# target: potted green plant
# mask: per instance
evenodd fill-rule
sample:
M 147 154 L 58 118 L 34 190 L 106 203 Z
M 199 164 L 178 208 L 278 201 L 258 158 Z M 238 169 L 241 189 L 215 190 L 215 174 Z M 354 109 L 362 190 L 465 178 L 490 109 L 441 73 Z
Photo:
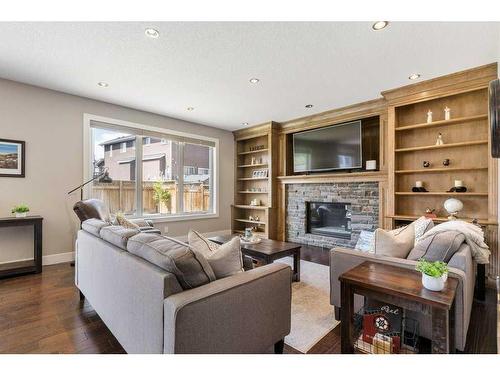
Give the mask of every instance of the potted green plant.
M 28 212 L 30 211 L 29 207 L 27 205 L 21 204 L 22 205 L 15 206 L 12 210 L 11 212 L 17 217 L 26 217 Z
M 422 283 L 425 288 L 432 291 L 439 291 L 443 290 L 448 274 L 448 267 L 446 263 L 440 261 L 430 262 L 423 259 L 419 259 L 416 266 L 416 270 L 422 272 Z
M 169 190 L 168 190 L 163 187 L 163 183 L 159 181 L 158 181 L 153 184 L 153 200 L 157 203 L 158 207 L 158 211 L 160 212 L 160 207 L 161 203 L 165 204 L 166 207 L 169 212 L 170 210 L 171 194 Z

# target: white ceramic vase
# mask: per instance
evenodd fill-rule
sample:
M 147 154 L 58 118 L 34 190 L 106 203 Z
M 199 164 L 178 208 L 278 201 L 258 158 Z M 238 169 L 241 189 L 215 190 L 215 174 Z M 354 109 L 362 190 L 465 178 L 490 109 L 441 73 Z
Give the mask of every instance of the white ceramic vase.
M 27 213 L 25 212 L 20 213 L 16 212 L 15 215 L 16 218 L 22 218 L 27 216 Z
M 444 288 L 445 283 L 447 279 L 448 274 L 446 273 L 444 274 L 440 277 L 433 277 L 422 273 L 422 283 L 425 288 L 432 291 L 442 291 Z

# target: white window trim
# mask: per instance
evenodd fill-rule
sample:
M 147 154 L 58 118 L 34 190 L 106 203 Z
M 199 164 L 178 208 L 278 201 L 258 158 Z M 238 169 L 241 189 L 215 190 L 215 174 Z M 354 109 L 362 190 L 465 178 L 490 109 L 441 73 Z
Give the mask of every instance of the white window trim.
M 215 218 L 219 217 L 220 202 L 218 197 L 219 183 L 219 139 L 158 127 L 142 124 L 86 113 L 83 113 L 83 170 L 82 183 L 90 179 L 93 166 L 92 161 L 93 150 L 92 149 L 92 134 L 91 121 L 102 122 L 129 127 L 176 136 L 192 138 L 214 142 L 215 145 L 213 155 L 215 159 L 213 163 L 213 169 L 214 183 L 212 196 L 213 206 L 213 212 L 205 213 L 186 213 L 171 215 L 154 215 L 134 216 L 137 218 L 143 218 L 151 220 L 154 222 L 168 222 L 189 220 Z M 90 184 L 84 188 L 84 197 L 89 197 L 89 192 Z
M 127 145 L 126 147 L 127 143 L 128 142 L 122 142 L 120 148 L 121 153 L 126 153 Z

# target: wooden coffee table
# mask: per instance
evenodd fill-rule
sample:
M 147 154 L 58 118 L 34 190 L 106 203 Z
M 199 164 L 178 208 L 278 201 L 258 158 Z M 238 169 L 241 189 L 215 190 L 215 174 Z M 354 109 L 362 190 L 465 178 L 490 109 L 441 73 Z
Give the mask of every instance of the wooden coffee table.
M 293 256 L 293 274 L 292 281 L 300 281 L 300 253 L 301 245 L 293 243 L 266 239 L 262 239 L 260 243 L 256 244 L 249 244 L 241 243 L 241 247 L 242 253 L 251 257 L 262 261 L 266 264 L 270 264 L 276 260 L 282 258 L 289 256 Z M 219 236 L 208 238 L 215 243 L 222 244 L 227 242 L 237 235 L 225 235 L 223 236 Z
M 420 273 L 414 270 L 408 269 L 372 262 L 364 262 L 341 275 L 339 279 L 341 283 L 341 349 L 342 353 L 354 353 L 353 322 L 354 310 L 354 294 L 365 296 L 383 302 L 395 305 L 405 309 L 418 312 L 427 316 L 431 322 L 432 328 L 432 353 L 451 353 L 455 351 L 455 338 L 454 334 L 455 326 L 455 297 L 458 284 L 458 280 L 450 276 L 446 282 L 444 290 L 440 292 L 429 291 L 422 286 Z

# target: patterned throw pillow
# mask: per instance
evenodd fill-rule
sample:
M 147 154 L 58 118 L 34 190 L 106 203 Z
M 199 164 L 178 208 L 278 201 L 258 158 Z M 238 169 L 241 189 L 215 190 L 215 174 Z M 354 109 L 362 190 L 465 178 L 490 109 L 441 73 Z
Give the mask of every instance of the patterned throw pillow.
M 374 253 L 374 232 L 366 231 L 362 230 L 360 233 L 358 240 L 356 244 L 355 249 L 361 251 L 361 252 Z
M 415 235 L 414 246 L 418 242 L 423 235 L 425 233 L 429 230 L 434 227 L 434 223 L 433 223 L 432 219 L 421 216 L 421 217 L 414 221 L 413 223 L 415 230 Z
M 132 229 L 139 229 L 139 226 L 125 218 L 123 215 L 117 214 L 116 217 L 117 224 L 125 228 Z
M 244 271 L 242 256 L 239 237 L 235 237 L 228 242 L 222 245 L 215 244 L 199 233 L 191 229 L 188 234 L 188 243 L 195 253 L 199 253 L 205 257 L 212 269 L 217 279 L 227 277 Z

